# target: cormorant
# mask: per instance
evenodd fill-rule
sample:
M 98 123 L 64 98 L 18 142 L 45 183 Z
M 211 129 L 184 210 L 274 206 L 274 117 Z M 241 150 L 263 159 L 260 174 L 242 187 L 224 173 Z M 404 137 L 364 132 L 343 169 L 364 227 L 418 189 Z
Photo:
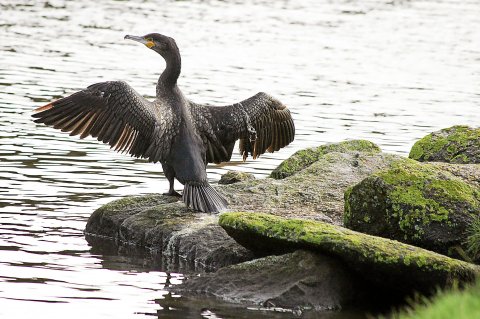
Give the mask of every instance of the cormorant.
M 202 212 L 220 212 L 226 209 L 227 201 L 213 188 L 207 183 L 206 164 L 230 161 L 236 140 L 240 139 L 239 148 L 244 161 L 249 154 L 255 159 L 266 151 L 271 152 L 276 151 L 293 141 L 295 133 L 294 123 L 289 110 L 279 101 L 264 93 L 259 93 L 241 102 L 225 106 L 214 106 L 197 104 L 189 101 L 176 85 L 181 69 L 181 59 L 179 50 L 174 39 L 157 33 L 152 33 L 144 36 L 136 36 L 126 35 L 125 38 L 139 42 L 161 55 L 167 64 L 159 79 L 156 88 L 156 99 L 152 102 L 145 99 L 123 81 L 110 81 L 90 85 L 85 89 L 36 109 L 32 116 L 36 118 L 35 122 L 42 123 L 83 138 L 90 135 L 105 143 L 120 152 L 127 152 L 133 156 L 145 158 L 152 162 L 161 162 L 164 173 L 170 184 L 167 195 L 181 196 L 187 206 Z M 174 178 L 184 185 L 183 195 L 178 194 L 174 189 Z

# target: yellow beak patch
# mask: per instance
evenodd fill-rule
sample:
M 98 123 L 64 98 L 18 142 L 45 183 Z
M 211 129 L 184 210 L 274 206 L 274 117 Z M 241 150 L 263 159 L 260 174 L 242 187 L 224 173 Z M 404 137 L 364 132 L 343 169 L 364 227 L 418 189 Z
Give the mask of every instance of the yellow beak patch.
M 149 48 L 151 48 L 156 45 L 155 44 L 153 41 L 148 41 L 144 44 Z

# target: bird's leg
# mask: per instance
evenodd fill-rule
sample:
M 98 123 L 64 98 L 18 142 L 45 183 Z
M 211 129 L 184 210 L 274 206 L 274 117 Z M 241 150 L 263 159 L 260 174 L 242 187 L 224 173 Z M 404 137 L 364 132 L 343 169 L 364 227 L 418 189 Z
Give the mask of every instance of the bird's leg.
M 175 173 L 172 167 L 168 165 L 164 164 L 162 164 L 163 169 L 165 176 L 169 182 L 169 190 L 168 192 L 163 194 L 163 195 L 170 196 L 182 197 L 182 195 L 175 191 L 174 188 L 174 183 Z
M 167 193 L 163 193 L 163 195 L 170 196 L 182 197 L 183 196 L 174 190 L 174 179 L 172 178 L 173 179 L 168 179 L 170 184 L 169 191 Z

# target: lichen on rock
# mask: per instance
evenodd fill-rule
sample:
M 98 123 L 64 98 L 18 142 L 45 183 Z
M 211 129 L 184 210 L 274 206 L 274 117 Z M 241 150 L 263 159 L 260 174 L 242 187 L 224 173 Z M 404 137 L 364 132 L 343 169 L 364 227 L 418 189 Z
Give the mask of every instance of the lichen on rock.
M 351 140 L 343 142 L 328 144 L 313 148 L 309 148 L 298 151 L 280 164 L 277 168 L 272 171 L 270 177 L 277 179 L 282 179 L 292 175 L 304 169 L 312 164 L 325 154 L 332 152 L 348 153 L 349 152 L 363 152 L 373 154 L 381 152 L 380 148 L 372 142 L 365 140 Z
M 376 172 L 345 192 L 345 205 L 344 222 L 345 226 L 351 229 L 370 234 L 398 240 L 442 253 L 458 257 L 458 253 L 455 248 L 462 247 L 466 238 L 466 228 L 473 218 L 479 214 L 480 208 L 480 192 L 477 188 L 435 165 L 419 163 L 408 159 L 393 162 L 390 168 Z
M 221 215 L 219 223 L 235 240 L 246 247 L 259 253 L 286 252 L 301 248 L 313 250 L 335 256 L 360 273 L 364 278 L 381 285 L 390 285 L 392 289 L 407 291 L 414 290 L 424 292 L 430 291 L 437 286 L 450 285 L 455 279 L 461 282 L 473 280 L 480 270 L 478 266 L 458 260 L 420 248 L 384 238 L 368 235 L 337 226 L 320 222 L 295 219 L 286 219 L 264 213 L 254 213 L 236 212 Z
M 414 144 L 409 154 L 409 158 L 423 162 L 428 161 L 434 161 L 463 164 L 472 163 L 480 163 L 480 128 L 471 128 L 467 126 L 462 126 L 458 125 L 431 133 L 419 140 Z

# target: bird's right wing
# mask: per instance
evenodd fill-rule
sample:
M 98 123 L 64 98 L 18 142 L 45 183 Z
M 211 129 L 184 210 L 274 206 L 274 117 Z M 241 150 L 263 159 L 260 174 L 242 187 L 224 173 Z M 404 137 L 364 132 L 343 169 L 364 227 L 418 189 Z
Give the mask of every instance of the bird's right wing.
M 36 113 L 32 115 L 37 123 L 43 123 L 74 135 L 81 134 L 79 138 L 84 138 L 89 135 L 109 145 L 117 151 L 122 152 L 127 152 L 133 156 L 147 158 L 152 162 L 156 162 L 163 158 L 168 150 L 161 144 L 162 137 L 168 129 L 161 121 L 162 117 L 155 109 L 153 103 L 148 101 L 141 96 L 126 83 L 121 81 L 112 81 L 94 84 L 85 89 L 36 109 Z

